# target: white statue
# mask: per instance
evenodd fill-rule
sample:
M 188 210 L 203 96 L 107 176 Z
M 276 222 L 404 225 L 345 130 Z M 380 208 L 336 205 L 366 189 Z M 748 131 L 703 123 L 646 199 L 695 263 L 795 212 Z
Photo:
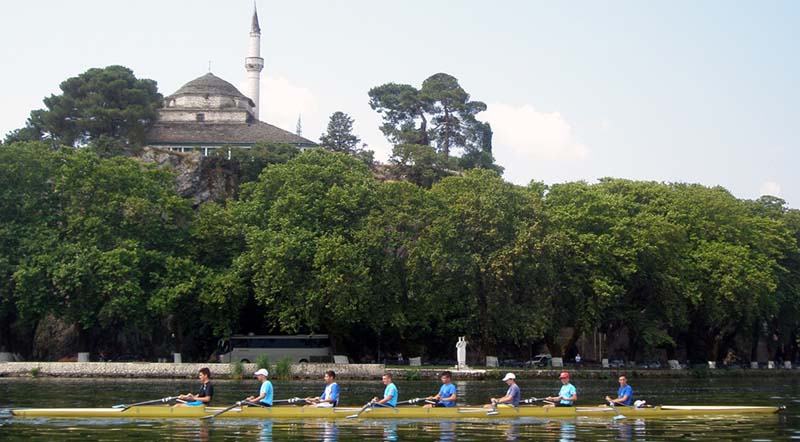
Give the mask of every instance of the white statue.
M 467 368 L 466 363 L 466 350 L 467 342 L 464 336 L 460 336 L 456 345 L 457 353 L 457 368 L 462 369 Z

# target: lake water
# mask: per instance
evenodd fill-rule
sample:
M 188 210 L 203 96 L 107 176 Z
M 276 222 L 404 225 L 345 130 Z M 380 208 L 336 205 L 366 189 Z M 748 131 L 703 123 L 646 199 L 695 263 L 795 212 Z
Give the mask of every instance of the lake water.
M 182 441 L 216 441 L 231 440 L 254 441 L 466 441 L 507 440 L 582 441 L 800 441 L 800 372 L 797 377 L 761 378 L 650 379 L 630 379 L 637 398 L 646 399 L 650 404 L 787 405 L 787 410 L 777 416 L 654 419 L 650 420 L 600 418 L 548 419 L 430 421 L 412 420 L 320 420 L 288 421 L 219 420 L 214 421 L 99 419 L 28 419 L 11 417 L 8 409 L 26 407 L 105 407 L 121 403 L 129 403 L 196 391 L 198 382 L 187 380 L 132 380 L 30 379 L 0 378 L 0 441 L 150 441 L 159 440 Z M 457 381 L 461 404 L 481 404 L 489 397 L 504 395 L 505 385 L 499 381 Z M 258 393 L 257 380 L 215 382 L 214 406 L 227 406 L 248 395 Z M 347 381 L 340 381 L 343 405 L 359 406 L 383 391 L 381 382 Z M 603 396 L 617 391 L 615 377 L 607 380 L 576 380 L 581 405 L 599 404 Z M 276 399 L 321 394 L 322 382 L 274 381 Z M 556 393 L 560 385 L 557 380 L 520 379 L 523 397 L 540 397 Z M 436 381 L 398 381 L 400 400 L 433 394 L 439 389 Z

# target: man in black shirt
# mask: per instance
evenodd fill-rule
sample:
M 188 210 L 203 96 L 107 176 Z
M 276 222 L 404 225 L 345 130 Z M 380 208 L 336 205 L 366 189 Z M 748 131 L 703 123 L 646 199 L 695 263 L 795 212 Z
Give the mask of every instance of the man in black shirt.
M 185 402 L 179 403 L 175 406 L 209 406 L 211 402 L 213 394 L 213 386 L 210 381 L 210 370 L 205 367 L 199 370 L 198 377 L 201 381 L 201 385 L 197 394 L 188 393 L 185 395 L 180 395 L 178 399 Z

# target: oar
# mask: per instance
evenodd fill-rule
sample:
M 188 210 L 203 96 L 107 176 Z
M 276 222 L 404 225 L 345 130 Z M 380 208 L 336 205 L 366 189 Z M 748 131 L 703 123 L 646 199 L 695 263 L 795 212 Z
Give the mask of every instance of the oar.
M 166 403 L 177 399 L 177 397 L 165 397 L 163 398 L 141 402 L 125 405 L 127 404 L 119 404 L 112 406 L 112 408 L 121 409 L 124 411 L 130 408 L 135 406 L 146 405 L 156 403 Z
M 414 405 L 420 402 L 425 402 L 432 403 L 425 398 L 414 398 L 404 401 L 399 402 L 395 405 Z
M 243 401 L 238 401 L 232 405 L 228 407 L 213 414 L 206 416 L 205 416 L 200 419 L 212 419 L 235 408 L 240 407 L 241 407 L 242 404 L 248 402 L 245 400 L 241 400 Z
M 496 400 L 492 400 L 492 407 L 486 414 L 487 416 L 498 415 L 499 413 L 498 409 L 497 411 L 497 406 L 498 402 Z
M 347 419 L 351 419 L 360 417 L 360 415 L 368 409 L 370 409 L 374 402 L 375 401 L 371 400 L 363 406 L 356 414 L 346 416 Z
M 616 414 L 613 419 L 616 420 L 621 419 L 625 419 L 626 417 L 621 413 L 619 411 L 616 407 L 615 403 L 612 401 L 608 401 L 609 405 L 611 408 L 615 413 Z
M 540 402 L 553 403 L 545 400 L 547 399 L 545 398 L 540 398 L 533 397 L 520 401 L 520 403 L 527 404 L 532 404 L 536 402 Z
M 287 403 L 292 404 L 297 402 L 304 401 L 304 398 L 295 397 L 293 398 L 285 399 L 273 400 L 273 404 L 280 403 Z M 263 403 L 257 402 L 242 401 L 242 404 L 246 405 L 250 405 L 257 406 L 265 408 L 270 408 L 270 405 L 264 405 Z

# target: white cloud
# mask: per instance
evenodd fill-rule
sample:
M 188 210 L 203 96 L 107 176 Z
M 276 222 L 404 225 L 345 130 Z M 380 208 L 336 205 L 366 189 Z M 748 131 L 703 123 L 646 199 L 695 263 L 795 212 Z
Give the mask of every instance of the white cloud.
M 585 145 L 576 140 L 570 125 L 559 112 L 539 112 L 531 105 L 514 106 L 500 103 L 488 103 L 486 111 L 482 113 L 480 119 L 484 119 L 490 123 L 494 132 L 493 143 L 494 151 L 498 154 L 501 150 L 508 149 L 512 150 L 517 154 L 528 159 L 559 160 L 582 160 L 588 155 L 588 150 Z
M 306 123 L 312 116 L 316 116 L 317 103 L 313 93 L 309 89 L 293 85 L 286 77 L 261 76 L 261 90 L 259 118 L 283 129 L 295 133 L 298 116 L 301 116 L 303 123 L 303 135 L 307 138 L 314 140 L 319 134 L 307 132 Z M 240 85 L 240 90 L 246 91 L 246 81 Z
M 781 192 L 781 186 L 777 182 L 771 181 L 766 181 L 761 184 L 759 191 L 761 196 L 762 195 L 779 196 Z

